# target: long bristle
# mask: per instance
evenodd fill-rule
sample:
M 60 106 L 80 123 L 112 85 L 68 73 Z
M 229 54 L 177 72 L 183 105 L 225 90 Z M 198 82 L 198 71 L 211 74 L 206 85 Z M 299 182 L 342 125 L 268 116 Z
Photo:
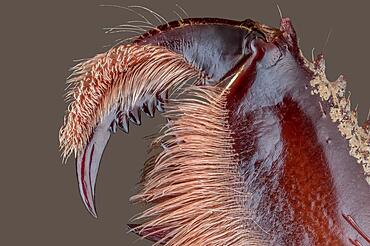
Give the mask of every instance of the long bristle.
M 178 86 L 185 82 L 189 79 L 198 76 L 199 72 L 195 70 L 179 55 L 161 47 L 146 45 L 127 44 L 114 48 L 103 54 L 100 54 L 75 66 L 71 75 L 68 81 L 72 89 L 66 94 L 66 99 L 70 101 L 64 123 L 59 134 L 60 146 L 64 160 L 73 152 L 76 154 L 81 151 L 86 144 L 95 127 L 110 110 L 113 107 L 118 104 L 123 112 L 127 112 L 135 106 L 139 101 L 148 96 L 154 97 L 157 93 L 168 89 L 174 86 Z
M 167 245 L 264 245 L 263 233 L 251 219 L 251 215 L 244 206 L 244 202 L 248 195 L 243 188 L 242 176 L 239 172 L 239 166 L 238 157 L 233 148 L 233 141 L 229 127 L 225 93 L 221 95 L 222 89 L 215 87 L 200 87 L 190 89 L 187 99 L 179 99 L 173 100 L 166 110 L 166 117 L 171 119 L 163 133 L 155 142 L 163 142 L 168 147 L 149 163 L 142 180 L 143 190 L 137 195 L 133 196 L 131 200 L 152 204 L 152 207 L 148 209 L 135 220 L 145 220 L 144 224 L 134 229 L 137 233 L 149 231 L 153 234 L 166 230 L 167 234 L 159 243 Z

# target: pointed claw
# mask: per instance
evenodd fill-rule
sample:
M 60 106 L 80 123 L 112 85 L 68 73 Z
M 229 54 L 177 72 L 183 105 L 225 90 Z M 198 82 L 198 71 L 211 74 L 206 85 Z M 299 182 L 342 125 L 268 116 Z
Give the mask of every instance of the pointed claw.
M 167 102 L 168 98 L 168 90 L 164 91 L 159 94 L 158 94 L 156 103 L 156 107 L 159 112 L 164 112 L 164 104 Z
M 140 124 L 141 126 L 141 115 L 139 110 L 138 109 L 134 109 L 130 111 L 129 114 L 129 119 L 135 124 L 139 126 Z
M 118 117 L 118 127 L 123 131 L 126 133 L 129 133 L 129 124 L 127 115 L 125 114 L 121 111 Z
M 96 219 L 97 215 L 94 202 L 95 194 L 95 185 L 101 157 L 105 147 L 110 137 L 110 130 L 111 122 L 114 121 L 115 114 L 115 110 L 114 109 L 95 129 L 92 136 L 82 152 L 83 153 L 78 154 L 76 162 L 77 174 L 78 181 L 80 193 L 82 199 L 86 207 L 91 214 L 92 214 Z
M 153 118 L 154 117 L 155 109 L 155 99 L 153 99 L 143 104 L 143 108 L 142 106 L 144 112 L 149 116 Z
M 114 119 L 110 126 L 110 130 L 112 133 L 116 133 L 117 131 L 117 121 L 115 120 Z
M 154 97 L 153 99 L 149 100 L 147 106 L 148 104 L 149 115 L 152 117 L 154 117 L 155 113 L 155 101 L 156 101 Z
M 156 107 L 159 112 L 164 112 L 164 103 L 158 100 L 156 100 Z

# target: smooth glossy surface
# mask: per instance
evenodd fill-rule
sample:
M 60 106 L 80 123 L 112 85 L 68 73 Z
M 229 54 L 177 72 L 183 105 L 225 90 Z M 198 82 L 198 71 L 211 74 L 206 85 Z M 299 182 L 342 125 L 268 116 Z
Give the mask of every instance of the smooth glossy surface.
M 255 220 L 267 234 L 273 245 L 369 245 L 368 235 L 370 234 L 370 196 L 369 187 L 365 180 L 361 166 L 357 164 L 355 159 L 349 155 L 348 144 L 338 131 L 336 124 L 332 122 L 328 115 L 328 106 L 316 96 L 312 96 L 309 85 L 312 75 L 303 65 L 295 48 L 296 43 L 282 38 L 273 43 L 257 42 L 253 62 L 239 75 L 232 93 L 229 96 L 230 122 L 235 133 L 236 148 L 242 159 L 241 170 L 244 175 L 246 188 L 252 195 L 245 208 L 255 212 Z M 348 215 L 356 222 L 357 228 L 347 220 Z

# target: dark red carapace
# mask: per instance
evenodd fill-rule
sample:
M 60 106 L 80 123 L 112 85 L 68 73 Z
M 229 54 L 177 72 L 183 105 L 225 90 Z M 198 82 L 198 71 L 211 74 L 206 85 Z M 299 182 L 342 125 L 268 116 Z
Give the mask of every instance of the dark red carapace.
M 152 157 L 144 167 L 141 192 L 132 199 L 151 205 L 131 227 L 134 232 L 155 242 L 171 245 L 370 245 L 370 133 L 366 123 L 359 127 L 355 111 L 351 111 L 349 100 L 345 96 L 345 82 L 342 77 L 333 82 L 326 81 L 324 60 L 322 56 L 311 62 L 304 58 L 298 46 L 296 34 L 288 18 L 283 18 L 279 30 L 250 20 L 238 21 L 210 18 L 191 18 L 166 24 L 144 33 L 131 44 L 125 44 L 78 65 L 71 79 L 75 86 L 70 93 L 72 101 L 60 133 L 61 146 L 65 157 L 74 152 L 77 156 L 77 172 L 81 196 L 90 213 L 96 216 L 94 201 L 94 189 L 101 156 L 110 136 L 118 127 L 127 132 L 129 120 L 140 126 L 140 110 L 153 117 L 155 108 L 170 120 L 161 135 L 152 146 L 162 145 L 162 152 Z

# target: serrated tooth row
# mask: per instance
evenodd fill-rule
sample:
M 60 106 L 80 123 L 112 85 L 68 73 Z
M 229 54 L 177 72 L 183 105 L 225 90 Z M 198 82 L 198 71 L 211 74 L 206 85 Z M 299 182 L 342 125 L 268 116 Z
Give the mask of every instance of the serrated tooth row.
M 109 130 L 114 134 L 117 130 L 117 125 L 124 133 L 129 133 L 129 121 L 133 122 L 136 125 L 141 126 L 141 113 L 140 109 L 146 114 L 150 117 L 154 118 L 155 112 L 155 107 L 160 112 L 164 112 L 164 105 L 168 99 L 168 91 L 160 92 L 156 97 L 152 97 L 141 105 L 140 107 L 135 107 L 127 113 L 125 113 L 121 110 L 117 111 L 116 119 L 111 123 Z

